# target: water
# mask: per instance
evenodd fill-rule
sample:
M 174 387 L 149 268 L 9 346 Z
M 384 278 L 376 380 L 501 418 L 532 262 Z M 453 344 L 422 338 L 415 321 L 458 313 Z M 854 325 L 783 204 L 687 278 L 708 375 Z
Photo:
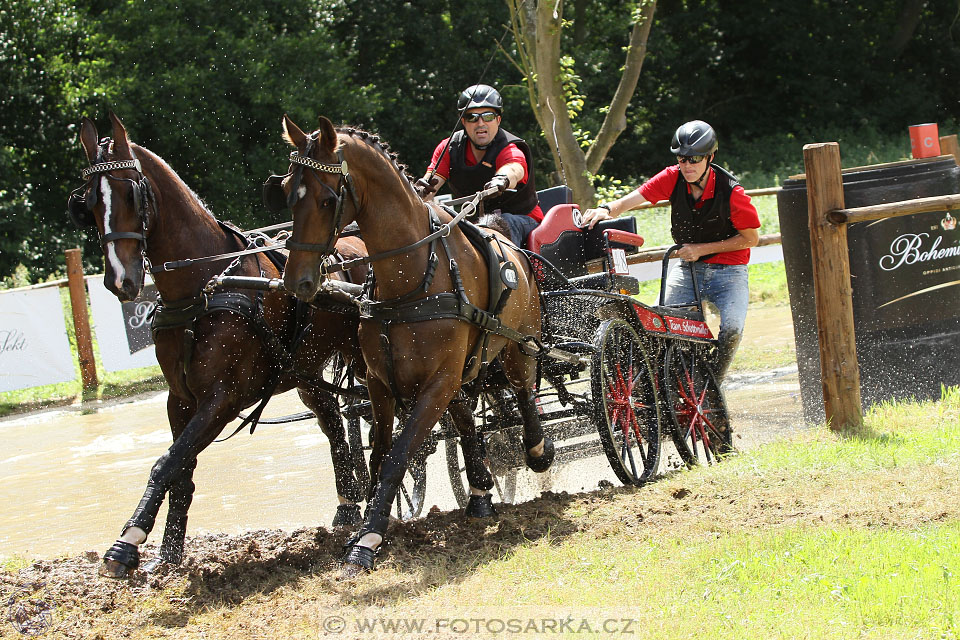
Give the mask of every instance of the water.
M 166 416 L 166 391 L 116 403 L 105 403 L 92 412 L 81 412 L 79 407 L 53 410 L 0 420 L 0 500 L 0 557 L 50 558 L 92 550 L 102 554 L 119 534 L 141 498 L 152 465 L 171 443 Z M 213 444 L 200 454 L 195 476 L 196 492 L 190 511 L 187 535 L 218 532 L 237 533 L 252 529 L 330 526 L 337 505 L 327 440 L 313 420 L 279 425 L 260 425 L 252 436 L 245 430 L 226 442 Z M 737 449 L 751 448 L 802 427 L 796 370 L 787 368 L 754 380 L 734 375 L 725 388 Z M 577 492 L 593 490 L 602 482 L 619 484 L 603 455 L 570 462 L 560 458 L 548 474 L 538 475 L 524 469 L 518 472 L 515 500 L 529 500 L 545 490 Z M 425 509 L 435 505 L 444 510 L 456 508 L 442 446 L 429 460 Z M 745 339 L 769 341 L 773 332 L 793 338 L 787 310 L 750 314 Z M 292 414 L 305 410 L 294 391 L 272 399 L 266 417 Z M 166 511 L 163 506 L 150 540 L 159 543 Z M 231 433 L 236 423 L 223 432 Z

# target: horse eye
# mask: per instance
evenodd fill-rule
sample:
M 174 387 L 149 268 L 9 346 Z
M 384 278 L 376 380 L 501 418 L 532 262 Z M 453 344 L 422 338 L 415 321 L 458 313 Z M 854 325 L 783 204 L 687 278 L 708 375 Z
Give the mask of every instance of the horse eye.
M 332 198 L 327 198 L 320 203 L 321 208 L 329 208 L 334 206 L 334 199 Z

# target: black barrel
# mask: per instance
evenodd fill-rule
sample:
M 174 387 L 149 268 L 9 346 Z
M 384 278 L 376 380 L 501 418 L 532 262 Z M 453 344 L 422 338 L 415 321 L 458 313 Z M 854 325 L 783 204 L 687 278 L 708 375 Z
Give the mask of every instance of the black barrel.
M 889 399 L 939 398 L 941 385 L 960 385 L 960 226 L 956 225 L 960 210 L 948 213 L 922 213 L 848 225 L 848 237 L 856 343 L 861 381 L 861 396 L 864 407 Z M 777 197 L 783 252 L 792 312 L 804 415 L 808 421 L 822 422 L 824 413 L 808 220 L 806 180 L 801 178 L 785 180 Z M 960 193 L 960 170 L 952 157 L 940 157 L 852 169 L 843 172 L 844 200 L 847 208 Z

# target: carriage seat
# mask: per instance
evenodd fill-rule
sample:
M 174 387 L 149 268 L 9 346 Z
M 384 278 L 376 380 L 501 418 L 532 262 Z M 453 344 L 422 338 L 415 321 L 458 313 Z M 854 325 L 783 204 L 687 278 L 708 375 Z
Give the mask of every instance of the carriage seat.
M 602 233 L 607 229 L 618 229 L 636 233 L 636 219 L 629 216 L 602 221 L 590 229 L 582 229 L 576 223 L 579 219 L 579 206 L 572 203 L 563 203 L 551 207 L 545 215 L 543 220 L 528 236 L 527 247 L 545 258 L 555 266 L 568 278 L 589 277 L 587 263 L 606 257 Z M 638 252 L 638 247 L 616 244 L 628 253 Z M 608 288 L 606 287 L 586 287 L 578 280 L 577 285 L 583 288 Z M 606 274 L 594 274 L 601 277 Z

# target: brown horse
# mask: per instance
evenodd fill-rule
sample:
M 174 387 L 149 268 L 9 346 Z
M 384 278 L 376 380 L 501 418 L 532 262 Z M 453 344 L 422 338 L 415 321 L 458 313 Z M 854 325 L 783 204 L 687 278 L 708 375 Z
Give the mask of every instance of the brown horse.
M 322 369 L 336 350 L 349 359 L 359 356 L 356 317 L 323 310 L 322 305 L 300 307 L 290 295 L 275 292 L 264 294 L 247 290 L 204 291 L 209 279 L 220 274 L 276 278 L 281 274 L 277 266 L 262 253 L 197 263 L 177 270 L 152 269 L 160 300 L 153 327 L 157 358 L 170 389 L 166 408 L 174 444 L 153 466 L 144 496 L 116 542 L 104 555 L 101 574 L 120 578 L 139 565 L 139 547 L 152 529 L 165 493 L 170 501 L 159 560 L 178 564 L 182 558 L 188 509 L 194 493 L 193 474 L 198 456 L 244 408 L 296 386 L 304 403 L 316 414 L 321 428 L 330 440 L 337 490 L 342 503 L 337 517 L 355 526 L 361 513 L 355 503 L 363 498 L 366 487 L 365 471 L 356 477 L 336 398 L 323 388 Z M 100 140 L 93 121 L 83 118 L 80 139 L 91 167 L 83 172 L 87 180 L 82 197 L 71 197 L 70 212 L 76 221 L 97 226 L 105 256 L 105 286 L 123 301 L 135 299 L 144 285 L 145 265 L 163 265 L 169 261 L 216 256 L 248 248 L 241 234 L 218 222 L 196 195 L 158 155 L 129 141 L 123 123 L 111 112 L 113 137 Z M 337 244 L 338 251 L 351 258 L 366 255 L 361 241 L 345 239 Z M 362 280 L 365 268 L 353 273 Z
M 525 257 L 502 236 L 486 232 L 475 247 L 461 226 L 441 230 L 453 217 L 438 205 L 424 203 L 400 168 L 375 136 L 348 129 L 337 132 L 329 120 L 321 116 L 319 130 L 307 135 L 285 115 L 283 122 L 284 138 L 295 148 L 290 172 L 282 187 L 293 212 L 294 224 L 284 276 L 285 287 L 304 300 L 314 297 L 323 274 L 317 268 L 345 225 L 355 220 L 369 250 L 376 281 L 369 299 L 361 304 L 360 342 L 368 370 L 367 382 L 375 426 L 375 443 L 370 465 L 378 478 L 360 531 L 347 545 L 344 570 L 348 573 L 372 569 L 374 556 L 387 530 L 389 509 L 411 455 L 449 405 L 463 434 L 464 447 L 477 445 L 468 401 L 462 401 L 461 385 L 476 378 L 491 360 L 499 359 L 499 369 L 517 392 L 524 423 L 524 443 L 528 467 L 545 472 L 555 456 L 552 441 L 544 438 L 534 401 L 537 359 L 529 344 L 537 344 L 540 332 L 539 293 Z M 493 484 L 475 474 L 470 477 L 473 493 L 480 494 Z M 392 423 L 399 407 L 402 427 L 396 440 L 391 442 Z M 515 336 L 531 337 L 525 346 L 504 336 L 510 328 Z M 491 280 L 506 273 L 506 288 Z M 484 255 L 491 254 L 495 262 L 492 269 Z M 477 455 L 464 449 L 465 460 Z

